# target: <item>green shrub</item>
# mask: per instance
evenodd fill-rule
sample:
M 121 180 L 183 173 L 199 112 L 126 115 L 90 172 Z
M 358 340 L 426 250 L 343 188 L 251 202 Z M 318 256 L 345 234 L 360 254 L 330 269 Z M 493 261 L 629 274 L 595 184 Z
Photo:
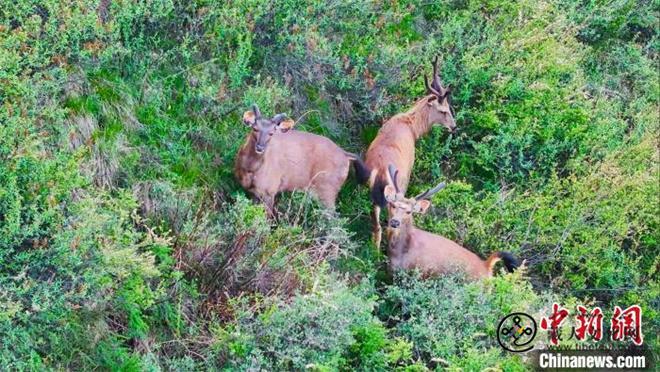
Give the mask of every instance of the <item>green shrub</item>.
M 453 369 L 481 370 L 488 368 L 519 370 L 526 369 L 520 357 L 514 354 L 508 354 L 502 350 L 497 341 L 497 326 L 503 317 L 513 312 L 524 312 L 537 317 L 550 298 L 545 295 L 539 296 L 533 291 L 530 284 L 523 279 L 519 270 L 516 274 L 501 276 L 479 282 L 467 282 L 461 277 L 449 276 L 421 281 L 417 275 L 400 275 L 395 283 L 387 288 L 380 310 L 380 316 L 393 325 L 394 335 L 412 341 L 414 356 L 429 366 L 436 365 Z
M 378 369 L 384 367 L 387 361 L 384 351 L 388 342 L 387 332 L 372 313 L 376 300 L 363 288 L 348 288 L 345 283 L 330 277 L 320 279 L 311 292 L 296 296 L 291 303 L 274 303 L 258 316 L 249 310 L 239 316 L 237 328 L 231 336 L 230 346 L 233 356 L 228 362 L 239 369 L 266 369 L 287 370 L 294 369 L 335 370 L 339 368 L 347 368 L 350 359 L 352 366 Z
M 282 195 L 278 221 L 267 220 L 262 206 L 250 202 L 233 177 L 233 158 L 249 130 L 240 121 L 241 112 L 254 102 L 266 113 L 285 112 L 299 121 L 298 129 L 329 136 L 347 150 L 363 153 L 383 120 L 406 109 L 423 94 L 422 73 L 430 74 L 430 57 L 440 54 L 442 80 L 455 86 L 452 99 L 460 132 L 450 135 L 438 127 L 418 142 L 410 193 L 447 179 L 449 187 L 435 196 L 432 212 L 415 220 L 420 227 L 447 236 L 484 257 L 496 250 L 509 250 L 527 261 L 529 280 L 538 291 L 572 303 L 573 298 L 603 306 L 642 304 L 648 343 L 658 346 L 658 312 L 658 218 L 652 202 L 657 197 L 658 160 L 654 137 L 658 129 L 657 4 L 650 2 L 488 1 L 298 1 L 177 2 L 161 0 L 143 2 L 46 0 L 7 3 L 0 7 L 0 334 L 0 365 L 5 369 L 186 369 L 247 367 L 386 370 L 440 368 L 472 370 L 488 367 L 510 370 L 526 368 L 517 357 L 504 357 L 492 343 L 492 321 L 514 305 L 534 311 L 548 300 L 515 275 L 478 283 L 464 283 L 454 277 L 422 282 L 409 277 L 390 286 L 382 267 L 386 258 L 371 247 L 368 191 L 350 178 L 340 195 L 338 215 L 325 213 L 301 193 Z M 448 338 L 422 324 L 420 313 L 453 332 Z M 373 295 L 385 285 L 382 301 Z M 450 295 L 438 298 L 437 289 Z
M 281 213 L 276 226 L 266 219 L 265 206 L 252 203 L 242 196 L 238 196 L 233 205 L 227 205 L 224 213 L 216 214 L 198 213 L 183 226 L 179 243 L 184 253 L 182 258 L 190 274 L 198 283 L 202 291 L 211 297 L 228 295 L 235 296 L 245 291 L 272 294 L 291 295 L 298 290 L 304 290 L 313 286 L 316 280 L 316 271 L 328 263 L 333 263 L 353 249 L 352 234 L 343 227 L 344 220 L 316 207 L 315 203 L 302 195 L 295 195 L 287 200 L 280 200 Z
M 111 198 L 106 195 L 85 197 L 69 206 L 73 216 L 64 221 L 59 232 L 32 247 L 26 247 L 3 259 L 3 275 L 0 283 L 3 295 L 1 305 L 3 315 L 0 319 L 0 328 L 4 336 L 0 356 L 0 364 L 8 368 L 29 369 L 76 367 L 89 367 L 90 360 L 79 358 L 78 353 L 89 355 L 97 352 L 104 353 L 107 366 L 129 357 L 131 351 L 118 344 L 118 333 L 124 333 L 124 337 L 137 339 L 144 338 L 148 332 L 148 311 L 163 294 L 158 276 L 164 274 L 157 270 L 151 250 L 167 244 L 156 236 L 148 236 L 136 230 L 133 212 L 136 204 L 130 196 L 124 194 Z M 107 354 L 106 346 L 116 344 L 121 354 Z M 124 323 L 126 329 L 116 329 L 117 325 Z

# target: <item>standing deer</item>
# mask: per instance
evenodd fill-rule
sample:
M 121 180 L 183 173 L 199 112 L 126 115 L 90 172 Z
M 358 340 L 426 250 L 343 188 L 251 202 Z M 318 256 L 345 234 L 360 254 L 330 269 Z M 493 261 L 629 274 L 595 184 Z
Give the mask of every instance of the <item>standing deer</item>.
M 389 182 L 384 189 L 384 196 L 388 205 L 389 219 L 387 232 L 388 238 L 388 257 L 391 271 L 402 269 L 418 269 L 426 276 L 434 276 L 454 272 L 464 272 L 472 279 L 492 276 L 494 265 L 500 260 L 504 261 L 505 266 L 511 273 L 519 264 L 509 252 L 494 252 L 485 262 L 472 252 L 447 238 L 418 229 L 413 226 L 413 213 L 425 213 L 431 205 L 430 198 L 446 186 L 444 182 L 425 192 L 413 198 L 406 198 L 397 185 L 398 172 L 392 164 L 388 168 Z
M 363 163 L 359 157 L 343 150 L 327 138 L 315 134 L 290 130 L 296 124 L 284 114 L 278 114 L 269 119 L 262 116 L 258 107 L 253 104 L 253 109 L 244 113 L 242 122 L 253 129 L 238 153 L 235 164 L 235 174 L 240 184 L 266 205 L 269 215 L 274 216 L 274 204 L 276 195 L 282 191 L 311 190 L 325 207 L 334 210 L 337 194 L 348 176 L 350 162 L 354 162 L 356 171 L 365 172 Z
M 386 206 L 383 191 L 387 183 L 387 166 L 392 163 L 401 171 L 400 188 L 405 195 L 415 157 L 415 141 L 431 130 L 433 125 L 441 124 L 451 132 L 455 129 L 456 125 L 450 107 L 448 99 L 450 88 L 443 87 L 437 73 L 437 55 L 432 64 L 433 68 L 433 77 L 430 86 L 425 75 L 424 80 L 427 91 L 427 95 L 416 102 L 408 112 L 397 114 L 385 122 L 368 149 L 365 157 L 365 161 L 369 174 L 368 179 L 373 207 L 372 212 L 373 238 L 376 248 L 380 247 L 382 236 L 382 229 L 380 225 L 380 210 Z M 367 181 L 366 177 L 359 173 L 360 182 Z

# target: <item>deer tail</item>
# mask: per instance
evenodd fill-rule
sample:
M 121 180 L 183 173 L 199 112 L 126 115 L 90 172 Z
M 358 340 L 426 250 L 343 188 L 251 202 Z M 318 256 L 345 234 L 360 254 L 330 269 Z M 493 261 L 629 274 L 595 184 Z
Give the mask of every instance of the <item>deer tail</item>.
M 508 272 L 512 272 L 520 266 L 518 262 L 511 253 L 507 252 L 495 252 L 486 260 L 487 270 L 492 274 L 495 264 L 501 260 L 504 264 Z
M 373 169 L 369 177 L 368 184 L 372 193 L 370 194 L 373 204 L 380 206 L 381 208 L 385 208 L 386 204 L 386 200 L 384 194 L 384 189 L 387 184 L 387 181 L 382 179 L 382 177 L 378 177 L 378 169 Z
M 347 156 L 349 160 L 353 162 L 353 165 L 358 183 L 365 184 L 369 179 L 370 175 L 370 171 L 362 159 L 359 155 L 344 151 L 345 155 Z

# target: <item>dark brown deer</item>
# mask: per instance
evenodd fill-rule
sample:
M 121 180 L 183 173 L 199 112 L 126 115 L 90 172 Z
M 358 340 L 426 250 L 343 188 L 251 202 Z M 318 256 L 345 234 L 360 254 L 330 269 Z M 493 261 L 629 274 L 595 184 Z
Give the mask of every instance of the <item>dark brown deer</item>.
M 405 198 L 403 193 L 398 187 L 398 173 L 393 165 L 388 167 L 389 183 L 384 189 L 384 196 L 388 205 L 389 218 L 387 231 L 389 264 L 391 272 L 402 269 L 419 269 L 424 276 L 435 276 L 455 272 L 465 272 L 469 278 L 474 279 L 492 276 L 494 265 L 501 259 L 508 271 L 512 272 L 519 265 L 509 252 L 495 252 L 485 261 L 472 252 L 445 237 L 415 228 L 413 224 L 413 213 L 425 213 L 431 205 L 430 198 L 446 186 L 443 182 L 433 188 L 413 198 Z
M 405 195 L 415 157 L 415 141 L 431 130 L 432 126 L 440 124 L 452 132 L 456 126 L 448 98 L 451 89 L 443 87 L 437 73 L 437 56 L 433 62 L 433 78 L 430 86 L 425 75 L 424 80 L 427 91 L 427 95 L 417 101 L 409 111 L 395 115 L 384 123 L 368 149 L 365 158 L 365 162 L 369 172 L 368 183 L 371 190 L 371 197 L 373 205 L 372 215 L 373 233 L 373 238 L 376 248 L 380 247 L 382 236 L 382 230 L 380 224 L 380 210 L 386 206 L 383 191 L 387 183 L 387 166 L 392 163 L 400 172 L 399 187 Z M 362 182 L 367 181 L 361 172 L 358 176 Z
M 323 205 L 330 209 L 334 209 L 337 195 L 348 175 L 350 163 L 354 162 L 357 171 L 365 173 L 364 165 L 359 157 L 343 150 L 326 137 L 290 129 L 296 124 L 284 114 L 278 114 L 269 119 L 262 116 L 258 107 L 253 104 L 253 109 L 244 113 L 243 122 L 252 129 L 238 153 L 235 163 L 235 174 L 240 184 L 266 205 L 269 215 L 274 216 L 275 195 L 283 191 L 308 190 L 315 194 Z

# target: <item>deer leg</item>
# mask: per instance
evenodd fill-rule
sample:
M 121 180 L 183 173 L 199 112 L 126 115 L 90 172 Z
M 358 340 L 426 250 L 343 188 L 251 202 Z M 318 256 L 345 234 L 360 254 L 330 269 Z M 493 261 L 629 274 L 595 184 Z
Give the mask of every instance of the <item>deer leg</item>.
M 332 211 L 336 210 L 335 209 L 337 193 L 332 190 L 322 190 L 318 195 L 318 197 L 321 203 L 322 204 L 328 209 Z
M 379 251 L 382 238 L 382 229 L 380 225 L 380 212 L 381 208 L 377 205 L 373 205 L 372 214 L 372 227 L 373 241 L 376 247 L 377 251 Z
M 267 216 L 268 218 L 273 219 L 276 217 L 276 211 L 274 206 L 275 204 L 275 195 L 271 194 L 264 194 L 259 196 L 259 198 L 264 204 L 266 208 Z

